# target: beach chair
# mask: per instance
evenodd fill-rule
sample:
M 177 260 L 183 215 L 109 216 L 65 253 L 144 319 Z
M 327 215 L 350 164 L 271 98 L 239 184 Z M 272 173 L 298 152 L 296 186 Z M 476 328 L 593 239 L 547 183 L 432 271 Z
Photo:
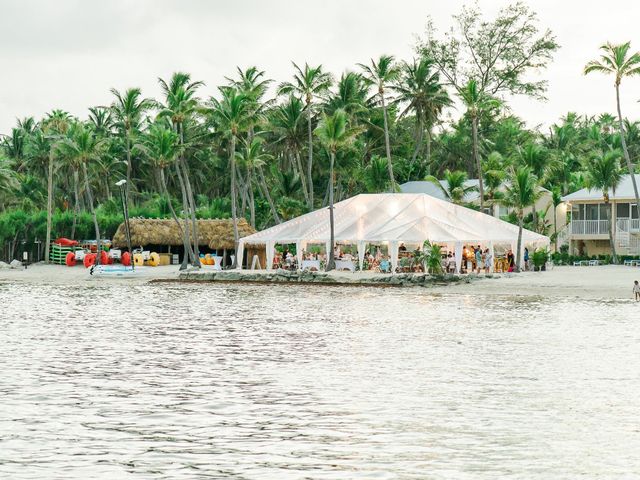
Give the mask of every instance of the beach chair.
M 599 264 L 599 260 L 590 260 L 588 264 L 590 266 L 598 266 Z

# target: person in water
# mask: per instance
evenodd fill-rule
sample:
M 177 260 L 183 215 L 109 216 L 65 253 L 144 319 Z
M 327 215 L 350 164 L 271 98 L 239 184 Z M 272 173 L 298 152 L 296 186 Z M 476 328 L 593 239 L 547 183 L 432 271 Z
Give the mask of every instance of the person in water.
M 638 281 L 634 281 L 633 291 L 634 295 L 636 301 L 640 301 L 640 285 Z

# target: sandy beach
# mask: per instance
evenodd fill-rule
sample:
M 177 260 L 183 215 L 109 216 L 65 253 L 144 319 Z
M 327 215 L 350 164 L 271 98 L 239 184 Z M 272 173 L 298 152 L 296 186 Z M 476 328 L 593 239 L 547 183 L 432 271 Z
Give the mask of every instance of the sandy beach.
M 634 267 L 614 266 L 599 266 L 595 267 L 557 267 L 545 272 L 529 272 L 517 274 L 497 274 L 489 278 L 472 278 L 472 282 L 429 287 L 429 292 L 448 293 L 471 293 L 487 295 L 503 295 L 592 298 L 613 299 L 632 299 L 632 287 L 634 279 L 640 280 L 640 270 Z M 135 277 L 128 277 L 90 276 L 85 268 L 67 268 L 59 266 L 39 264 L 25 269 L 14 270 L 6 269 L 0 270 L 0 282 L 24 282 L 40 284 L 83 284 L 87 282 L 145 283 L 154 280 L 178 280 L 178 266 L 148 267 L 142 268 Z M 365 278 L 380 274 L 366 273 L 334 272 L 330 275 L 337 277 Z

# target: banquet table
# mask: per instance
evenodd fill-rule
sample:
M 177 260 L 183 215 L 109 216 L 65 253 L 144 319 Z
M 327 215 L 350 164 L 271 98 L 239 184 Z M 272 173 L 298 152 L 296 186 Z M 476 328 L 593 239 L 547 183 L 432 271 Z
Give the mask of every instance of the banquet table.
M 355 266 L 353 262 L 354 261 L 344 260 L 336 260 L 335 262 L 335 266 L 336 270 L 340 271 L 343 270 L 348 270 L 352 272 L 355 272 Z
M 320 269 L 320 261 L 318 260 L 303 260 L 302 263 L 301 269 L 304 270 L 311 270 L 315 269 L 317 271 L 321 270 Z

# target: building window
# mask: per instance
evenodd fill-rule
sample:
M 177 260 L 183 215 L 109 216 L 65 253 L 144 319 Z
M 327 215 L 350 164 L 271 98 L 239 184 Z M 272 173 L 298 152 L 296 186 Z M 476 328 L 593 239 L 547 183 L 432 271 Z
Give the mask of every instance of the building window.
M 610 204 L 608 207 L 606 204 L 600 204 L 599 207 L 599 219 L 602 220 L 606 220 L 609 218 L 610 214 L 609 213 L 611 208 Z
M 616 205 L 616 212 L 617 218 L 622 219 L 627 219 L 629 218 L 630 208 L 630 204 L 628 203 L 621 203 Z
M 585 209 L 585 219 L 588 220 L 597 220 L 600 218 L 598 217 L 599 205 L 597 204 L 587 204 Z
M 633 204 L 631 206 L 631 210 L 632 218 L 634 219 L 638 219 L 638 210 L 637 205 Z

